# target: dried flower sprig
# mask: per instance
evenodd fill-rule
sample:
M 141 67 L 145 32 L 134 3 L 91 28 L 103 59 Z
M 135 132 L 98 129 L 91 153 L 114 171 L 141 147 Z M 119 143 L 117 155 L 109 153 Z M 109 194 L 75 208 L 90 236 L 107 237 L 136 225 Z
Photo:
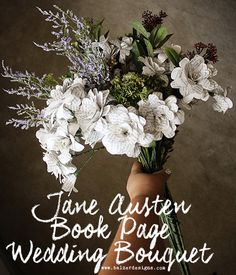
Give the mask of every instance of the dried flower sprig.
M 206 43 L 199 42 L 195 44 L 194 45 L 194 50 L 190 51 L 187 52 L 186 57 L 189 57 L 187 58 L 192 59 L 196 54 L 201 55 L 202 55 L 206 62 L 206 63 L 210 62 L 215 63 L 218 61 L 217 49 L 215 45 L 212 43 L 204 44 Z
M 27 130 L 32 127 L 36 127 L 40 126 L 43 122 L 43 118 L 41 115 L 41 110 L 37 109 L 32 101 L 32 105 L 24 104 L 18 104 L 15 106 L 10 106 L 9 109 L 14 110 L 16 111 L 17 115 L 23 117 L 22 119 L 17 119 L 13 118 L 7 121 L 6 124 L 7 125 L 12 125 L 16 128 L 20 128 L 23 130 Z
M 9 89 L 5 89 L 3 90 L 9 94 L 13 94 L 25 97 L 27 97 L 27 99 L 34 97 L 38 99 L 48 99 L 50 96 L 50 92 L 52 88 L 56 84 L 57 84 L 56 80 L 53 78 L 52 74 L 46 74 L 41 77 L 36 77 L 35 73 L 31 73 L 27 71 L 23 73 L 18 71 L 13 72 L 13 71 L 9 66 L 5 66 L 4 61 L 2 61 L 3 74 L 1 75 L 5 78 L 9 78 L 11 82 L 15 82 L 22 86 L 20 86 L 16 88 Z
M 161 10 L 159 13 L 159 15 L 155 14 L 154 15 L 151 11 L 147 10 L 148 11 L 144 11 L 142 15 L 142 23 L 146 30 L 151 32 L 156 26 L 161 24 L 163 23 L 163 19 L 168 16 L 167 15 L 166 12 L 165 12 Z
M 64 11 L 55 5 L 53 6 L 58 12 L 48 11 L 44 11 L 39 8 L 37 9 L 46 17 L 45 21 L 51 22 L 53 30 L 51 33 L 55 36 L 56 40 L 42 45 L 35 43 L 34 44 L 46 51 L 53 51 L 68 58 L 72 65 L 69 66 L 70 72 L 78 74 L 81 78 L 86 78 L 90 84 L 103 84 L 109 80 L 109 71 L 106 63 L 104 54 L 97 48 L 93 46 L 92 33 L 93 25 L 92 20 L 77 17 L 70 10 Z

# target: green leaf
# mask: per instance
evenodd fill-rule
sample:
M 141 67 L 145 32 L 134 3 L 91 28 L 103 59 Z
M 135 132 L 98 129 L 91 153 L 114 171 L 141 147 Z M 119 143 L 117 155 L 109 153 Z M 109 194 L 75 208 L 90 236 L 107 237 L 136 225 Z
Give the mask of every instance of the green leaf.
M 95 40 L 99 41 L 99 40 L 101 33 L 101 25 L 97 25 L 94 29 L 94 36 Z
M 169 39 L 173 34 L 169 34 L 164 38 L 166 39 L 163 39 L 159 44 L 158 42 L 158 46 L 159 48 L 163 46 Z
M 154 47 L 155 47 L 155 43 L 154 43 L 156 35 L 157 35 L 157 32 L 160 27 L 160 25 L 158 25 L 151 31 L 150 38 L 149 39 L 153 46 Z
M 173 34 L 168 35 L 167 33 L 167 29 L 165 27 L 158 25 L 152 31 L 150 35 L 150 39 L 149 39 L 153 46 L 154 47 L 161 45 L 162 46 L 172 35 Z
M 145 38 L 149 38 L 150 34 L 150 33 L 146 31 L 146 30 L 140 22 L 136 20 L 134 20 L 130 22 L 130 24 L 138 33 L 142 34 Z
M 99 40 L 99 39 L 101 35 L 101 33 L 102 25 L 104 21 L 104 20 L 103 18 L 100 22 L 92 26 L 92 30 L 93 34 L 95 40 Z
M 134 41 L 132 50 L 132 54 L 133 52 L 135 59 L 136 57 L 137 61 L 139 56 L 143 56 L 147 54 L 146 53 L 144 46 L 145 48 L 145 44 L 143 43 L 143 46 L 141 42 L 143 42 L 143 40 L 142 41 L 136 40 L 137 41 Z
M 180 61 L 180 55 L 172 48 L 171 48 L 168 47 L 164 49 L 165 53 L 171 62 L 176 66 L 178 66 Z
M 132 46 L 132 51 L 136 59 L 138 59 L 138 58 L 140 55 L 139 47 L 138 46 L 137 41 L 134 41 L 133 45 Z
M 52 73 L 47 74 L 43 75 L 43 85 L 46 87 L 50 87 L 58 85 L 58 83 L 56 79 L 54 77 Z
M 153 55 L 153 49 L 152 45 L 150 41 L 146 39 L 144 39 L 144 40 L 148 54 L 148 56 L 152 57 Z
M 158 30 L 156 35 L 156 39 L 159 43 L 165 39 L 168 33 L 166 28 L 161 26 Z

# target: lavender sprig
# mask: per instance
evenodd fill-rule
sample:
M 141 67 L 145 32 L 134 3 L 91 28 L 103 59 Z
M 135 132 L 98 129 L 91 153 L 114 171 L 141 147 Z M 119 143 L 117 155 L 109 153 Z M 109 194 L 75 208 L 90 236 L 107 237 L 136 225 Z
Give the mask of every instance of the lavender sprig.
M 24 104 L 18 104 L 15 106 L 10 106 L 9 109 L 14 110 L 15 110 L 18 116 L 23 117 L 22 119 L 17 119 L 13 118 L 7 121 L 6 124 L 7 125 L 12 125 L 16 128 L 20 128 L 26 130 L 27 130 L 32 127 L 36 127 L 40 126 L 43 122 L 43 119 L 41 115 L 41 111 L 35 107 L 34 103 L 32 101 L 32 105 Z
M 54 30 L 50 33 L 55 36 L 58 41 L 49 42 L 42 45 L 35 43 L 35 45 L 41 48 L 46 51 L 54 51 L 60 54 L 67 54 L 72 51 L 76 52 L 75 47 L 71 44 L 73 36 L 78 35 L 83 43 L 87 42 L 88 43 L 90 39 L 89 36 L 89 26 L 82 17 L 81 20 L 69 10 L 64 11 L 55 5 L 53 7 L 59 11 L 55 13 L 50 10 L 46 12 L 38 7 L 36 8 L 46 17 L 44 21 L 52 22 L 52 27 Z
M 23 85 L 16 88 L 9 89 L 5 89 L 3 90 L 9 94 L 15 94 L 21 96 L 27 97 L 27 99 L 34 97 L 38 99 L 48 99 L 50 94 L 51 87 L 46 83 L 48 79 L 47 79 L 49 75 L 45 75 L 41 78 L 36 76 L 35 73 L 30 73 L 27 71 L 23 73 L 18 71 L 13 72 L 11 68 L 7 66 L 4 65 L 4 61 L 2 61 L 3 74 L 1 75 L 5 78 L 9 78 L 11 82 L 15 82 L 21 85 Z
M 83 18 L 79 18 L 69 10 L 65 11 L 54 5 L 57 12 L 50 11 L 44 11 L 38 7 L 38 9 L 46 18 L 45 20 L 52 23 L 52 35 L 55 36 L 56 40 L 52 42 L 45 43 L 42 45 L 35 43 L 34 44 L 46 51 L 52 51 L 59 55 L 67 57 L 71 64 L 68 69 L 73 73 L 75 73 L 82 78 L 86 78 L 91 86 L 95 84 L 103 84 L 107 81 L 109 81 L 109 70 L 105 60 L 104 54 L 97 48 L 93 46 L 92 27 L 93 26 L 92 21 L 86 20 Z

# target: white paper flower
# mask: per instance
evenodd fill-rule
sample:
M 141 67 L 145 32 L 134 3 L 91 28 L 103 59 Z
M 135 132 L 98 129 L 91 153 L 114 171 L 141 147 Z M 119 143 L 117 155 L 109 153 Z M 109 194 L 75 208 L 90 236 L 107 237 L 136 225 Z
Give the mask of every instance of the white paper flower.
M 79 152 L 83 150 L 84 146 L 83 145 L 79 143 L 78 139 L 69 132 L 69 126 L 67 122 L 65 122 L 55 127 L 54 125 L 51 129 L 48 127 L 41 129 L 36 132 L 36 136 L 39 140 L 43 148 L 48 151 L 55 151 L 59 153 L 63 154 L 64 157 L 68 155 L 68 153 L 73 152 Z
M 213 109 L 218 112 L 222 112 L 224 113 L 229 109 L 233 107 L 233 103 L 231 99 L 227 97 L 227 92 L 232 89 L 228 88 L 223 89 L 223 88 L 219 86 L 214 92 L 216 94 L 213 97 L 214 101 L 213 105 Z
M 93 147 L 103 137 L 103 133 L 95 130 L 96 126 L 99 121 L 104 119 L 104 118 L 108 113 L 111 107 L 107 103 L 108 96 L 109 94 L 109 90 L 99 91 L 97 89 L 89 90 L 87 97 L 82 99 L 80 109 L 75 112 L 75 116 L 82 131 L 82 135 L 84 140 L 86 144 L 90 144 Z
M 47 150 L 47 145 L 48 139 L 50 139 L 53 135 L 53 134 L 56 130 L 56 126 L 55 128 L 53 124 L 48 123 L 43 125 L 44 127 L 39 129 L 36 133 L 36 136 L 40 143 L 42 148 L 45 150 Z
M 80 107 L 81 101 L 86 95 L 85 88 L 86 81 L 84 79 L 77 77 L 75 77 L 72 83 L 68 87 L 64 95 L 64 102 L 66 107 L 70 110 L 74 112 Z
M 112 41 L 111 43 L 115 45 L 117 48 L 119 52 L 119 62 L 123 64 L 125 63 L 125 60 L 127 56 L 129 56 L 132 49 L 133 38 L 131 37 L 123 37 L 121 41 L 119 40 Z
M 177 103 L 177 98 L 174 96 L 169 96 L 167 99 L 163 100 L 161 93 L 154 93 L 149 95 L 147 100 L 142 100 L 138 103 L 139 107 L 139 113 L 146 119 L 145 132 L 151 133 L 154 137 L 154 140 L 161 140 L 163 134 L 168 138 L 174 137 L 176 129 L 176 125 L 181 125 L 184 121 L 184 112 L 179 109 Z
M 106 122 L 100 123 L 96 126 L 99 130 L 104 132 L 104 136 L 101 141 L 109 153 L 114 154 L 120 155 L 125 154 L 130 157 L 138 157 L 140 150 L 140 146 L 147 147 L 149 146 L 153 139 L 152 135 L 144 133 L 144 126 L 146 122 L 144 118 L 130 111 L 122 105 L 118 105 L 112 107 L 110 111 L 106 117 Z
M 65 123 L 59 126 L 56 131 L 53 138 L 48 140 L 48 148 L 49 150 L 60 151 L 61 153 L 66 152 L 72 151 L 75 152 L 79 152 L 83 150 L 84 148 L 84 146 L 79 143 L 74 136 L 69 133 L 68 129 L 68 125 L 69 124 Z
M 74 187 L 76 182 L 77 178 L 75 174 L 70 174 L 65 176 L 64 177 L 62 180 L 62 190 L 64 190 L 64 191 L 69 193 L 69 195 L 72 191 L 77 192 L 79 191 Z
M 175 66 L 172 62 L 168 60 L 168 57 L 163 49 L 156 49 L 155 51 L 154 49 L 154 54 L 157 54 L 157 58 L 160 64 L 164 67 L 166 71 L 170 71 L 171 73 L 175 67 Z M 171 44 L 170 47 L 171 48 L 178 54 L 180 54 L 182 49 L 181 50 L 181 46 L 173 44 Z M 170 62 L 167 62 L 168 61 Z
M 43 149 L 46 150 L 43 159 L 47 164 L 47 172 L 54 174 L 57 179 L 59 177 L 60 182 L 63 184 L 62 189 L 67 192 L 76 191 L 74 185 L 76 181 L 76 177 L 75 173 L 77 169 L 71 162 L 73 153 L 82 151 L 84 147 L 82 144 L 80 144 L 78 139 L 75 135 L 79 126 L 75 123 L 69 124 L 65 121 L 60 124 L 44 124 L 44 128 L 39 129 L 36 133 L 36 136 L 39 140 Z
M 139 57 L 139 61 L 140 61 L 146 66 L 143 66 L 143 70 L 142 74 L 145 75 L 151 76 L 158 75 L 162 75 L 165 71 L 165 69 L 158 60 L 159 59 L 154 59 L 150 57 Z
M 65 108 L 64 99 L 64 94 L 66 90 L 70 83 L 70 79 L 66 79 L 65 81 L 64 79 L 63 85 L 58 85 L 52 90 L 50 94 L 51 98 L 47 100 L 47 103 L 48 107 L 44 108 L 43 112 L 44 116 L 44 118 L 47 118 L 51 120 L 51 122 L 52 124 L 55 118 L 57 118 L 59 120 L 63 118 L 68 119 L 72 118 L 71 112 L 67 109 Z
M 211 78 L 215 76 L 216 76 L 218 71 L 217 70 L 212 64 L 208 63 L 207 65 L 209 72 L 209 78 Z M 217 87 L 219 86 L 218 84 Z
M 63 86 L 57 85 L 56 88 L 51 91 L 51 98 L 47 102 L 48 106 L 43 110 L 44 117 L 51 120 L 51 123 L 54 123 L 55 119 L 57 122 L 64 121 L 68 121 L 74 117 L 73 112 L 77 110 L 81 103 L 81 99 L 85 97 L 86 94 L 84 88 L 85 82 L 82 78 L 75 77 L 74 80 L 70 79 L 64 79 Z
M 206 101 L 210 97 L 208 92 L 213 90 L 217 87 L 217 83 L 213 80 L 211 78 L 213 74 L 213 69 L 212 65 L 206 65 L 204 59 L 201 55 L 197 55 L 192 59 L 190 60 L 187 58 L 182 59 L 179 64 L 180 67 L 175 68 L 171 73 L 171 77 L 173 80 L 170 87 L 178 89 L 183 97 L 183 101 L 187 104 L 191 102 L 194 98 L 200 100 Z
M 77 169 L 76 168 L 71 162 L 71 157 L 68 161 L 68 157 L 65 162 L 61 157 L 60 159 L 57 153 L 53 151 L 48 151 L 50 152 L 46 152 L 43 158 L 47 165 L 47 171 L 50 173 L 54 174 L 56 178 L 57 178 L 62 175 L 63 176 L 75 173 Z
M 106 60 L 110 60 L 111 59 L 119 52 L 119 48 L 114 45 L 110 43 L 109 42 L 107 37 L 106 39 L 104 35 L 102 35 L 101 37 L 100 35 L 99 41 L 94 42 L 93 41 L 92 46 L 95 51 L 94 51 L 96 54 L 96 49 L 99 48 L 101 49 Z
M 121 63 L 125 63 L 125 61 L 126 57 L 130 55 L 130 52 L 132 49 L 133 38 L 131 37 L 123 37 L 121 41 L 120 48 L 120 55 L 119 60 Z

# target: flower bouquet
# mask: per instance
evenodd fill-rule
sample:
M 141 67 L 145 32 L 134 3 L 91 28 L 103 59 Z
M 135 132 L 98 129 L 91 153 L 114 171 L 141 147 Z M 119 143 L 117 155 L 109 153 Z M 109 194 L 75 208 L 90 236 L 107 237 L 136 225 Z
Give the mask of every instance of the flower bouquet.
M 38 9 L 52 25 L 52 35 L 56 38 L 53 42 L 35 45 L 46 51 L 51 51 L 66 57 L 70 61 L 64 75 L 57 79 L 50 73 L 39 77 L 32 73 L 15 72 L 3 63 L 3 77 L 9 78 L 13 82 L 17 82 L 19 86 L 6 91 L 7 93 L 45 101 L 45 108 L 39 110 L 34 104 L 19 104 L 10 108 L 16 111 L 20 118 L 16 119 L 11 119 L 6 123 L 22 129 L 28 129 L 32 127 L 40 127 L 36 135 L 44 151 L 43 159 L 47 165 L 47 171 L 55 175 L 59 180 L 65 192 L 77 191 L 75 184 L 76 180 L 82 169 L 97 151 L 105 148 L 110 154 L 123 155 L 138 159 L 142 164 L 145 171 L 151 173 L 162 169 L 173 147 L 174 139 L 180 126 L 184 121 L 184 109 L 188 110 L 199 101 L 208 101 L 211 97 L 213 110 L 224 113 L 233 106 L 232 102 L 227 96 L 228 89 L 223 89 L 213 78 L 218 73 L 213 65 L 217 60 L 217 48 L 212 44 L 197 43 L 192 50 L 184 52 L 180 46 L 168 42 L 172 36 L 163 25 L 163 21 L 167 14 L 162 11 L 156 15 L 149 11 L 143 12 L 142 21 L 131 21 L 132 32 L 115 40 L 109 39 L 109 32 L 102 32 L 103 21 L 97 22 L 88 18 L 79 18 L 71 11 L 65 11 L 54 5 L 54 11 L 45 11 Z M 178 220 L 173 212 L 169 215 L 162 215 L 161 219 L 169 226 L 169 242 L 176 253 L 183 253 L 184 246 Z M 90 155 L 81 168 L 77 168 L 73 163 L 73 159 L 82 154 Z M 179 262 L 182 274 L 190 274 L 189 268 L 185 262 Z M 169 190 L 166 184 L 166 199 L 173 201 Z M 85 145 L 91 148 L 85 150 Z

